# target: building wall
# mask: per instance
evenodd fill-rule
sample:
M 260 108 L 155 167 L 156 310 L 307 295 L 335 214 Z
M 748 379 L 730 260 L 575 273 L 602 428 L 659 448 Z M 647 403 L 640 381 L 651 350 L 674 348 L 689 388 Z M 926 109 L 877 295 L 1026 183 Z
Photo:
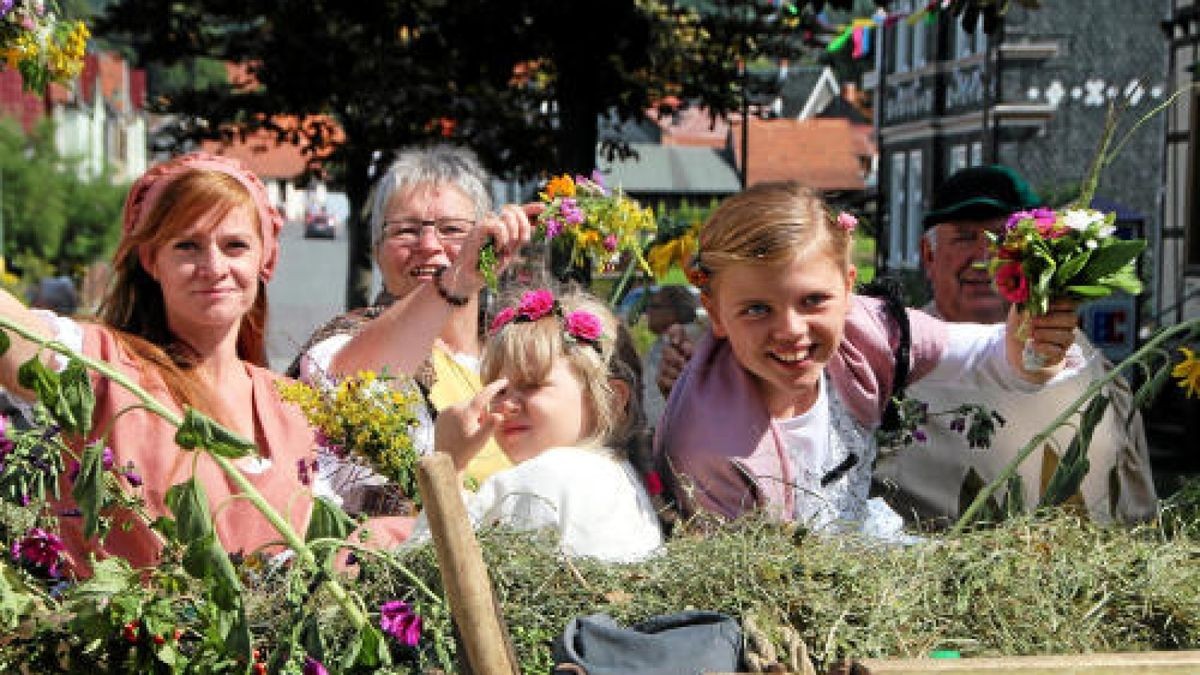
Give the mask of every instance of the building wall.
M 1165 8 L 1161 0 L 1089 0 L 1084 12 L 1076 2 L 1043 3 L 1040 9 L 1028 10 L 1014 4 L 1004 23 L 1004 43 L 1054 43 L 1059 53 L 1046 59 L 1019 60 L 1001 57 L 998 98 L 1004 103 L 1049 105 L 1054 111 L 1041 130 L 1000 134 L 996 159 L 1019 170 L 1039 193 L 1048 196 L 1078 185 L 1087 173 L 1101 137 L 1110 103 L 1129 105 L 1119 120 L 1120 129 L 1127 129 L 1166 100 L 1167 88 L 1162 74 L 1167 54 L 1160 27 Z M 1102 176 L 1098 194 L 1134 209 L 1156 225 L 1162 181 L 1161 161 L 1165 116 L 1154 115 L 1134 134 Z
M 1168 25 L 1164 41 L 1171 53 L 1167 67 L 1170 90 L 1184 92 L 1175 98 L 1166 116 L 1165 145 L 1163 158 L 1165 192 L 1162 207 L 1162 227 L 1158 238 L 1152 242 L 1152 249 L 1160 265 L 1152 283 L 1151 291 L 1155 294 L 1155 314 L 1166 324 L 1200 316 L 1200 225 L 1198 196 L 1200 181 L 1198 173 L 1197 114 L 1200 110 L 1195 63 L 1200 62 L 1200 20 L 1194 16 L 1200 8 L 1193 0 L 1169 0 Z

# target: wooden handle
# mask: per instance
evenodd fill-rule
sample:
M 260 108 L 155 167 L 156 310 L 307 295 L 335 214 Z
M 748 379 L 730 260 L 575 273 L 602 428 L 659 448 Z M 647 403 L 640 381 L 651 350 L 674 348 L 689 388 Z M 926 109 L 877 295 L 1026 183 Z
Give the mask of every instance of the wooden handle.
M 463 643 L 473 675 L 518 675 L 517 662 L 496 603 L 491 582 L 461 496 L 461 490 L 451 456 L 439 452 L 419 460 L 417 477 L 424 510 L 428 520 L 451 613 Z

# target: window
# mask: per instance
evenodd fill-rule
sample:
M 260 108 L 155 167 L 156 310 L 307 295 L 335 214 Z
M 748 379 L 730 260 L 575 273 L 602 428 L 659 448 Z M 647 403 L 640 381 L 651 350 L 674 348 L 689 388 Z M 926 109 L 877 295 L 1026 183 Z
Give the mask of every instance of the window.
M 961 59 L 986 50 L 987 37 L 983 29 L 983 20 L 981 15 L 977 20 L 973 34 L 968 32 L 963 28 L 961 21 L 955 20 L 954 25 L 954 45 L 953 54 L 955 59 Z
M 983 152 L 983 145 L 982 141 L 976 141 L 971 144 L 970 149 L 970 157 L 969 162 L 970 166 L 979 166 L 984 163 Z
M 923 214 L 923 153 L 919 150 L 914 150 L 908 153 L 908 162 L 907 219 L 905 260 L 911 268 L 919 265 L 920 240 L 922 233 L 921 222 Z
M 905 224 L 907 219 L 906 202 L 906 179 L 907 157 L 905 152 L 895 152 L 891 156 L 889 195 L 888 261 L 889 267 L 898 267 L 902 265 L 904 257 L 903 249 Z
M 913 70 L 917 70 L 923 67 L 926 63 L 926 49 L 928 30 L 928 23 L 923 20 L 910 27 L 912 33 L 911 44 L 911 65 Z
M 911 30 L 906 21 L 899 21 L 894 24 L 894 38 L 893 42 L 895 47 L 894 56 L 894 72 L 907 72 L 910 68 L 910 52 L 911 48 L 910 44 Z
M 959 144 L 951 147 L 950 154 L 950 158 L 947 167 L 947 177 L 968 166 L 968 146 L 965 144 Z

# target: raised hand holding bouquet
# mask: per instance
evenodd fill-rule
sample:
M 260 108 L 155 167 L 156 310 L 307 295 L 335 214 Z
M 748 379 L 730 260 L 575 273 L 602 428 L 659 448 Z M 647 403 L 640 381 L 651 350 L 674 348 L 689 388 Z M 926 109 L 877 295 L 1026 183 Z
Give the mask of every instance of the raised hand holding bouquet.
M 657 230 L 652 210 L 641 207 L 619 189 L 608 190 L 597 171 L 591 177 L 562 175 L 551 178 L 538 196 L 545 207 L 538 220 L 534 240 L 549 241 L 565 238 L 570 245 L 572 264 L 588 262 L 598 271 L 613 269 L 623 253 L 630 254 L 649 275 L 650 269 L 642 254 L 643 239 Z M 495 256 L 485 247 L 480 256 L 480 269 L 491 287 L 495 287 Z
M 42 94 L 50 82 L 66 82 L 80 74 L 90 32 L 83 22 L 61 20 L 51 0 L 0 0 L 0 60 L 0 68 L 16 69 L 21 75 L 26 90 Z

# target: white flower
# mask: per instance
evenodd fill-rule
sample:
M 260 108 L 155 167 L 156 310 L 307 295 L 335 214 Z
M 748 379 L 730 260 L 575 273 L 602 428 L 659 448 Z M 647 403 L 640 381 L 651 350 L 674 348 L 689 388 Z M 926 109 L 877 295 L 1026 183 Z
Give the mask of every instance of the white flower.
M 1084 210 L 1078 209 L 1073 209 L 1065 212 L 1062 218 L 1062 222 L 1068 227 L 1073 230 L 1082 232 L 1089 228 L 1092 224 L 1104 220 L 1103 214 L 1097 211 L 1089 209 Z
M 1092 239 L 1088 239 L 1085 243 L 1086 248 L 1093 249 L 1097 248 L 1098 244 L 1096 240 Z
M 1110 237 L 1114 235 L 1117 229 L 1115 225 L 1105 225 L 1098 229 L 1098 235 L 1103 238 Z

